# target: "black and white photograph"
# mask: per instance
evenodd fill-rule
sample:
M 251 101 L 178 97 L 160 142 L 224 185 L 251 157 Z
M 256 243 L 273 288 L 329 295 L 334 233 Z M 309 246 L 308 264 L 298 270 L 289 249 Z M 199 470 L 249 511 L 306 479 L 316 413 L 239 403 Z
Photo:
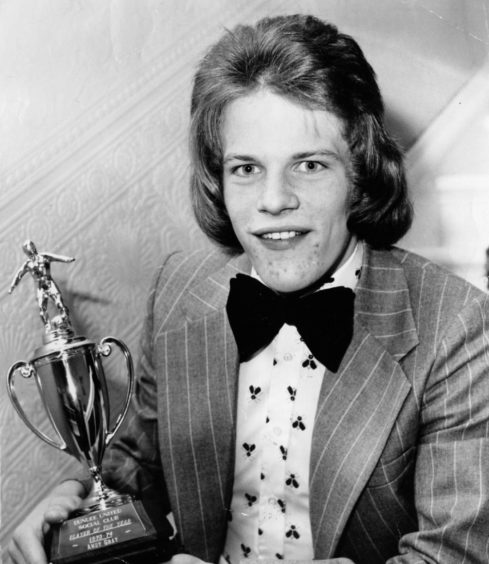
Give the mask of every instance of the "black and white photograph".
M 313 564 L 483 564 L 489 562 L 489 3 L 481 0 L 0 0 L 0 392 L 0 564 Z

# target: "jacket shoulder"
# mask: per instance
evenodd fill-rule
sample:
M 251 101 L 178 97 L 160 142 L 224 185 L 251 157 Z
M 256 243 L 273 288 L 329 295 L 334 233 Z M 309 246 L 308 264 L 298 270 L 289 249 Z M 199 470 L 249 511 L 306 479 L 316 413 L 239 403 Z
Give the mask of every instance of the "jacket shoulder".
M 395 247 L 390 250 L 394 259 L 403 270 L 408 286 L 412 304 L 415 309 L 417 303 L 421 307 L 429 309 L 435 307 L 440 308 L 442 303 L 447 316 L 456 313 L 473 301 L 482 302 L 487 301 L 487 294 L 467 281 L 439 265 L 424 257 L 404 249 Z
M 186 322 L 195 320 L 225 306 L 227 298 L 229 279 L 241 270 L 240 261 L 219 249 L 201 249 L 191 252 L 183 252 L 179 251 L 169 254 L 157 271 L 150 296 L 150 306 L 152 313 L 160 328 L 168 330 L 181 328 Z

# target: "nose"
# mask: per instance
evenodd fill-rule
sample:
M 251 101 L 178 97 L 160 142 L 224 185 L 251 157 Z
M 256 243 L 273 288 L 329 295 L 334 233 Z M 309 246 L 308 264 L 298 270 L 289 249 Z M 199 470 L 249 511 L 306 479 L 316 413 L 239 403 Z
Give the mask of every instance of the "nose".
M 284 175 L 276 173 L 267 175 L 262 184 L 257 204 L 258 211 L 274 215 L 278 215 L 286 211 L 295 209 L 299 207 L 299 200 L 293 186 L 288 181 Z

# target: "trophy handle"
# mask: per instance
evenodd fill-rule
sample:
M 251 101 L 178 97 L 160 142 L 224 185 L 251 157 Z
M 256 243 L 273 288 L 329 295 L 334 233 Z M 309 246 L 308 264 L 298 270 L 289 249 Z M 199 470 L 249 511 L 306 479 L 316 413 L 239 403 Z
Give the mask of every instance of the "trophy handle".
M 13 406 L 20 417 L 29 429 L 34 433 L 42 440 L 48 444 L 62 451 L 66 451 L 66 445 L 57 443 L 45 434 L 37 429 L 30 421 L 26 415 L 24 410 L 19 400 L 16 392 L 14 382 L 15 374 L 19 369 L 21 374 L 24 378 L 31 378 L 36 373 L 35 369 L 31 364 L 24 361 L 19 361 L 13 364 L 9 370 L 7 382 L 7 390 Z
M 123 408 L 116 420 L 113 429 L 107 432 L 105 440 L 105 447 L 107 447 L 113 438 L 123 421 L 127 413 L 134 387 L 134 372 L 132 358 L 131 354 L 127 346 L 122 341 L 110 336 L 102 339 L 98 348 L 101 355 L 107 357 L 111 354 L 112 350 L 110 345 L 111 343 L 117 346 L 123 354 L 125 358 L 129 381 Z

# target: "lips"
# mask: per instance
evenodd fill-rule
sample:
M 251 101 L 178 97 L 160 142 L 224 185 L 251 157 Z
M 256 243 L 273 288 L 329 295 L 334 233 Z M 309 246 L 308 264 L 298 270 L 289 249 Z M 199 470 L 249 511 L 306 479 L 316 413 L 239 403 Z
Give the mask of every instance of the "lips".
M 258 230 L 253 233 L 264 247 L 272 251 L 284 251 L 293 249 L 297 247 L 309 232 L 309 231 L 302 228 L 287 226 L 288 227 L 276 228 L 266 228 Z
M 263 240 L 282 241 L 292 240 L 296 238 L 306 234 L 309 230 L 295 226 L 283 226 L 285 227 L 264 228 L 255 230 L 253 233 L 254 235 Z
M 267 232 L 260 235 L 261 239 L 276 240 L 289 240 L 299 236 L 305 232 L 295 231 L 281 231 L 279 232 Z

